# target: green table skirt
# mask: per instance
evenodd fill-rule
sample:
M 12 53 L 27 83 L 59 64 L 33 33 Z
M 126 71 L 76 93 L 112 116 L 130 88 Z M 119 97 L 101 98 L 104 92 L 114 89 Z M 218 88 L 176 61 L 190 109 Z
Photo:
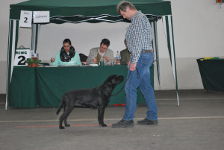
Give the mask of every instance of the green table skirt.
M 58 107 L 60 103 L 62 95 L 68 91 L 79 89 L 93 88 L 101 85 L 106 78 L 111 75 L 114 74 L 124 75 L 126 78 L 127 72 L 127 66 L 116 65 L 114 66 L 90 67 L 91 66 L 73 67 L 40 67 L 36 68 L 22 67 L 14 67 L 13 73 L 11 81 L 9 88 L 9 106 L 17 108 L 24 108 L 47 107 Z M 125 94 L 123 89 L 120 94 L 116 96 L 112 96 L 110 100 L 110 104 L 125 104 Z M 142 95 L 138 93 L 138 103 L 144 103 L 144 99 Z M 118 86 L 113 93 L 115 93 L 121 89 L 124 85 L 124 82 Z M 153 71 L 153 67 L 151 67 L 151 81 L 154 85 L 153 78 L 154 80 Z
M 198 64 L 200 73 L 201 75 L 202 81 L 204 88 L 204 89 L 208 90 L 217 91 L 224 91 L 224 59 L 213 59 L 209 60 L 197 59 Z
M 36 70 L 35 68 L 21 67 L 15 67 L 13 71 L 13 72 L 11 80 L 9 87 L 9 93 L 8 98 L 9 102 L 9 106 L 13 107 L 22 108 L 26 107 L 29 108 L 37 107 L 38 105 L 37 101 L 36 82 L 36 73 L 35 75 Z

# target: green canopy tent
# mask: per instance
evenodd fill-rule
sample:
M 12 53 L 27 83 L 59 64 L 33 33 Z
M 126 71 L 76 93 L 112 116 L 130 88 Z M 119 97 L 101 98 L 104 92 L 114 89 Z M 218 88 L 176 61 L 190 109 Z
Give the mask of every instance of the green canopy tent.
M 121 16 L 117 14 L 116 10 L 116 6 L 121 0 L 65 0 L 67 1 L 59 0 L 30 0 L 16 4 L 10 5 L 9 33 L 8 40 L 8 48 L 7 63 L 8 67 L 7 96 L 8 94 L 8 89 L 12 75 L 13 69 L 13 64 L 16 50 L 17 46 L 19 26 L 20 13 L 22 10 L 33 11 L 50 11 L 50 23 L 61 24 L 67 22 L 71 23 L 75 23 L 90 22 L 88 23 L 106 22 L 113 23 L 126 21 Z M 179 105 L 179 101 L 178 88 L 176 66 L 175 50 L 173 30 L 173 23 L 172 18 L 171 5 L 170 1 L 156 0 L 129 0 L 140 10 L 147 16 L 153 28 L 153 36 L 154 34 L 153 46 L 155 53 L 157 65 L 158 79 L 160 84 L 159 58 L 158 44 L 157 31 L 157 21 L 162 19 L 166 33 L 167 42 L 170 59 L 171 64 L 176 86 L 177 102 L 178 107 Z M 38 38 L 38 33 L 40 24 L 34 24 L 33 22 L 32 26 L 31 49 L 35 51 L 37 50 Z M 8 98 L 6 98 L 6 103 L 5 107 L 7 110 L 8 102 Z

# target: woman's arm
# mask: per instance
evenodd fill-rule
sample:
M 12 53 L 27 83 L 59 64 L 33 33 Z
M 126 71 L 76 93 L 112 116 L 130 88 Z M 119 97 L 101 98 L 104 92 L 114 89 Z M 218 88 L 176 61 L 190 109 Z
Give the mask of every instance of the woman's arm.
M 54 66 L 59 66 L 60 64 L 60 53 L 57 53 L 55 59 L 55 61 L 50 64 Z
M 82 65 L 82 62 L 81 64 L 79 53 L 76 52 L 75 57 L 75 64 L 80 65 Z

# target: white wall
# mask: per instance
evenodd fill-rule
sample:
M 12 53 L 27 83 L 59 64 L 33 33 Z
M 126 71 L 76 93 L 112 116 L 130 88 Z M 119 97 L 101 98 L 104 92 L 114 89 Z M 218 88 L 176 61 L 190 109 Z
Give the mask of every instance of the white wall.
M 200 76 L 196 62 L 196 58 L 207 56 L 224 56 L 224 41 L 223 43 L 224 35 L 224 17 L 224 4 L 222 8 L 215 4 L 215 0 L 171 0 L 174 19 L 174 31 L 176 47 L 177 64 L 179 85 L 180 89 L 203 89 Z M 41 26 L 40 38 L 38 48 L 39 55 L 42 60 L 49 60 L 49 58 L 54 56 L 59 51 L 62 42 L 64 38 L 70 38 L 77 51 L 87 54 L 90 48 L 98 46 L 101 39 L 106 37 L 111 40 L 111 44 L 110 48 L 115 51 L 120 50 L 124 48 L 123 41 L 125 30 L 128 24 L 122 23 L 111 24 L 107 23 L 89 24 L 90 23 L 72 24 L 67 23 L 67 24 L 60 25 L 52 24 Z M 1 0 L 0 11 L 0 80 L 0 93 L 5 93 L 6 73 L 7 40 L 8 30 L 9 4 L 19 2 L 23 0 Z M 159 45 L 161 68 L 161 84 L 159 87 L 156 79 L 155 89 L 173 89 L 174 85 L 168 55 L 162 22 L 160 20 L 158 24 L 159 34 Z M 19 37 L 20 38 L 18 46 L 23 45 L 30 48 L 30 29 L 21 29 Z

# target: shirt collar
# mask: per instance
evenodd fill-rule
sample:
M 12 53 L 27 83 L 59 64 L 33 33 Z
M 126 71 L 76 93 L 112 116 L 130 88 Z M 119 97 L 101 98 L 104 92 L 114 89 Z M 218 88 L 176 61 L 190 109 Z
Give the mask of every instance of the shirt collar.
M 98 47 L 98 53 L 102 56 L 104 56 L 105 52 L 100 52 L 100 49 Z
M 142 11 L 137 11 L 137 12 L 133 17 L 132 15 L 131 20 L 132 22 L 135 18 L 139 17 L 138 16 L 141 12 Z

